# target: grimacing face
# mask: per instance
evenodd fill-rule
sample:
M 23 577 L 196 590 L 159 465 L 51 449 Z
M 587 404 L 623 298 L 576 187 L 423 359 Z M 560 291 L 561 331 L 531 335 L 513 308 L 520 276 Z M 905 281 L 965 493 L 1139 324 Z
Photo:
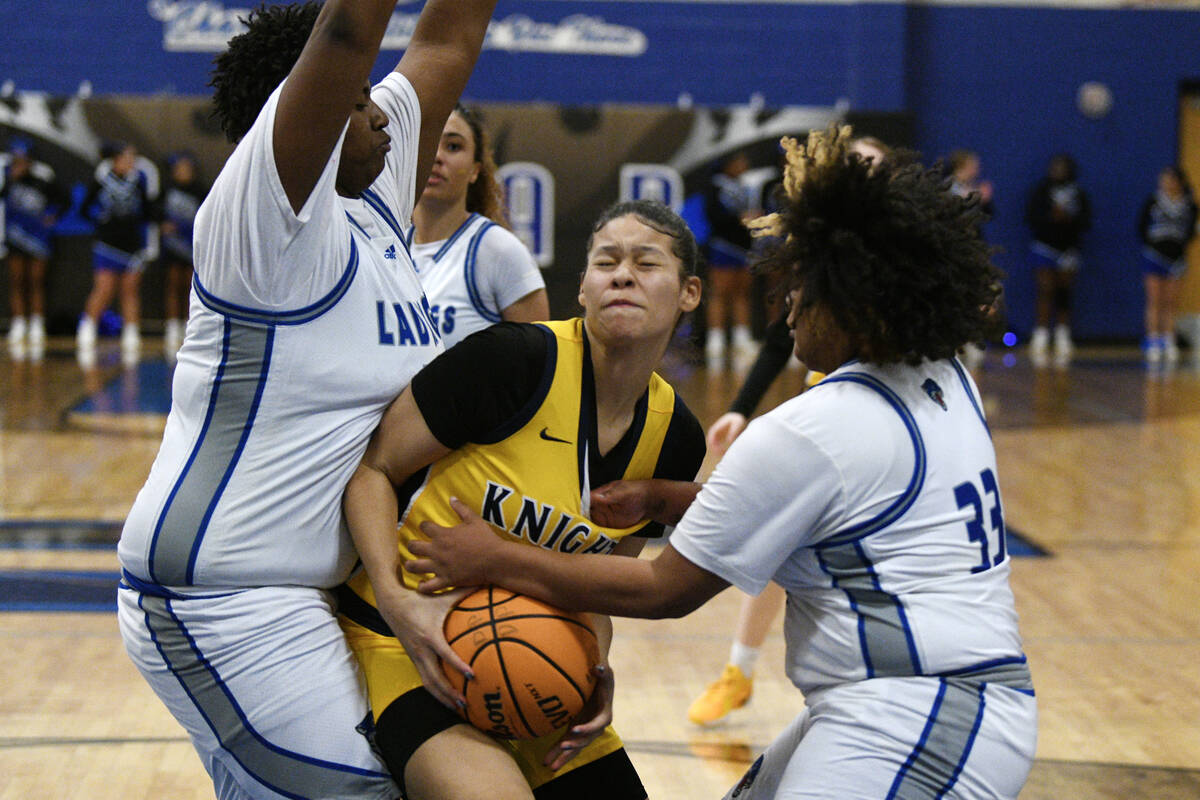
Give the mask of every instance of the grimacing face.
M 632 213 L 610 221 L 593 235 L 578 298 L 585 311 L 590 330 L 602 339 L 623 340 L 669 338 L 680 315 L 696 308 L 700 299 L 701 287 L 699 277 L 683 275 L 682 263 L 672 250 L 673 238 L 651 227 Z

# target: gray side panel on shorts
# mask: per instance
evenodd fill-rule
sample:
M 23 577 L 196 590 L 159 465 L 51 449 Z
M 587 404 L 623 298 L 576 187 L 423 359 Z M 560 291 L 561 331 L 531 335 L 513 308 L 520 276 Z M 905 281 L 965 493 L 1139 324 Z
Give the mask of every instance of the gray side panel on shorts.
M 893 595 L 883 591 L 878 587 L 873 568 L 857 542 L 848 542 L 817 551 L 822 567 L 835 581 L 836 587 L 847 593 L 859 617 L 859 630 L 869 677 L 912 676 L 923 674 L 918 654 L 899 600 Z
M 976 682 L 942 679 L 942 685 L 921 738 L 897 776 L 887 797 L 908 800 L 920 800 L 940 798 L 953 787 L 971 750 L 984 710 L 984 688 Z
M 164 586 L 191 585 L 194 563 L 210 519 L 233 472 L 251 429 L 267 375 L 274 334 L 274 328 L 237 323 L 227 319 L 225 323 L 225 351 L 210 397 L 207 417 L 196 445 L 159 518 L 151 547 L 149 568 L 152 581 Z
M 264 786 L 277 793 L 291 798 L 332 798 L 373 797 L 378 794 L 381 774 L 292 752 L 271 743 L 250 727 L 230 690 L 196 647 L 184 626 L 172 612 L 171 601 L 143 594 L 140 602 L 147 615 L 147 624 L 158 648 L 168 667 L 184 688 L 220 743 L 237 763 Z

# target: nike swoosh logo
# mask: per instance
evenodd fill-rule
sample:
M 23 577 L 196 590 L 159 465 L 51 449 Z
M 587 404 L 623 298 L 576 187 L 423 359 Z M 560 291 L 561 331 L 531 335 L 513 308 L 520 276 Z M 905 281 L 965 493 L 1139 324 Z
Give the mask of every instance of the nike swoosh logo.
M 543 440 L 564 443 L 570 444 L 570 441 L 549 435 L 548 427 L 544 427 L 540 432 L 540 436 Z

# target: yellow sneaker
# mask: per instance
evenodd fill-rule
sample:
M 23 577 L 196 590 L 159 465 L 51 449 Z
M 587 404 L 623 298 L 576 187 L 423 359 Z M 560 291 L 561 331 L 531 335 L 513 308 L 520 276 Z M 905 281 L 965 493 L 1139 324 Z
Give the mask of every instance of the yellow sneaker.
M 727 664 L 718 680 L 709 685 L 705 692 L 692 703 L 688 711 L 688 720 L 699 725 L 707 725 L 715 722 L 733 710 L 747 704 L 752 692 L 752 679 L 746 676 L 737 665 Z

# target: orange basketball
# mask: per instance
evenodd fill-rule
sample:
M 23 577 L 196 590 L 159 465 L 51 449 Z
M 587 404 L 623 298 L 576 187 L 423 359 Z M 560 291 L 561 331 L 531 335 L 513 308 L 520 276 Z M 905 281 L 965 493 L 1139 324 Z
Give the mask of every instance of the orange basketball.
M 485 586 L 461 600 L 445 619 L 445 635 L 452 648 L 471 666 L 476 679 L 468 681 L 456 670 L 444 664 L 442 668 L 453 686 L 463 693 L 467 703 L 464 715 L 473 726 L 498 737 L 512 739 L 533 739 L 568 725 L 592 694 L 596 679 L 592 671 L 599 662 L 599 649 L 595 634 L 585 614 L 568 612 L 508 590 Z

